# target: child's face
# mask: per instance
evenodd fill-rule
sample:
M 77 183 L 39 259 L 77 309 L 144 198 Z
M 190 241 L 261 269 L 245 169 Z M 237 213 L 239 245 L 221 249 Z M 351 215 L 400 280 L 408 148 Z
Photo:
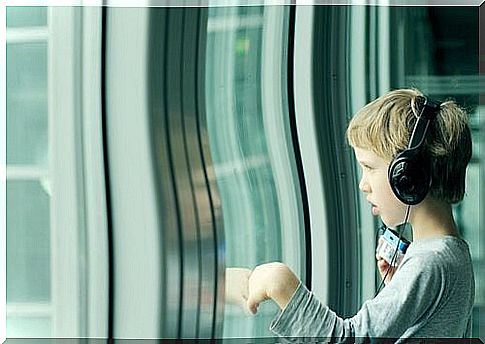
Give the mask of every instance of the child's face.
M 399 201 L 391 190 L 388 180 L 388 169 L 389 163 L 371 151 L 363 148 L 354 147 L 354 151 L 358 162 L 362 169 L 362 177 L 359 184 L 360 190 L 367 194 L 367 200 L 372 206 L 371 213 L 375 216 L 379 215 L 386 226 L 393 227 L 402 223 L 404 219 L 406 209 L 404 204 Z

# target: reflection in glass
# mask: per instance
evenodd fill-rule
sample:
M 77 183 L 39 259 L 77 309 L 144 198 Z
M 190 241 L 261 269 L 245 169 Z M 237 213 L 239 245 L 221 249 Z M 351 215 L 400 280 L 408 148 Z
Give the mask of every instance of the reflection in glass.
M 47 43 L 17 43 L 7 45 L 7 164 L 26 164 L 40 166 L 47 165 L 47 78 Z
M 262 26 L 248 27 L 241 23 L 242 19 L 261 19 L 260 9 L 255 7 L 245 8 L 211 9 L 212 15 L 232 29 L 208 32 L 207 50 L 212 56 L 208 58 L 207 89 L 208 127 L 212 154 L 222 205 L 226 245 L 226 266 L 252 268 L 259 263 L 267 261 L 281 260 L 280 250 L 279 219 L 275 188 L 265 140 L 260 99 L 260 51 Z M 224 336 L 263 336 L 269 320 L 245 319 L 238 309 L 228 306 L 226 310 Z M 259 318 L 266 313 L 262 306 Z M 221 50 L 228 45 L 231 49 Z M 222 93 L 219 97 L 210 96 Z
M 20 7 L 6 7 L 6 26 L 11 28 L 22 27 L 38 27 L 47 25 L 47 7 L 27 7 L 22 6 Z
M 275 28 L 266 26 L 267 7 L 234 7 L 230 8 L 209 8 L 207 44 L 206 87 L 207 123 L 211 150 L 223 212 L 226 250 L 226 267 L 252 268 L 262 263 L 274 261 L 288 261 L 290 255 L 285 250 L 286 225 L 292 226 L 289 237 L 296 237 L 292 244 L 298 255 L 303 228 L 300 217 L 301 209 L 298 181 L 291 150 L 292 144 L 289 130 L 286 98 L 279 93 L 285 87 L 277 82 L 271 83 L 272 94 L 280 94 L 278 98 L 265 97 L 263 77 L 264 68 L 271 68 L 275 66 L 266 66 L 263 58 L 266 53 L 283 60 L 281 70 L 276 70 L 280 77 L 272 76 L 273 80 L 287 81 L 282 75 L 286 69 L 286 62 L 283 50 L 271 51 L 272 45 L 265 41 Z M 256 316 L 248 317 L 236 306 L 226 305 L 223 337 L 265 337 L 274 335 L 268 330 L 270 321 L 278 311 L 275 303 L 268 302 L 261 305 Z M 283 223 L 285 214 L 294 214 L 295 225 Z M 275 29 L 273 40 L 284 39 Z M 278 13 L 284 18 L 285 9 L 281 6 Z M 296 264 L 296 274 L 301 275 L 300 266 Z M 277 129 L 269 123 L 277 123 L 281 126 Z M 300 257 L 291 257 L 296 261 L 300 262 Z
M 48 317 L 32 317 L 28 318 L 16 316 L 11 316 L 7 318 L 6 326 L 8 337 L 11 338 L 19 337 L 24 338 L 37 338 L 41 337 L 45 338 L 51 336 L 51 319 Z
M 49 196 L 40 181 L 7 181 L 7 207 L 6 211 L 7 217 L 7 303 L 13 303 L 22 302 L 33 303 L 50 301 L 51 274 L 50 267 Z
M 51 183 L 48 168 L 48 107 L 47 103 L 48 75 L 48 50 L 47 7 L 25 7 L 7 7 L 6 12 L 7 35 L 6 56 L 6 130 L 6 139 L 7 181 L 6 190 L 7 206 L 6 210 L 7 240 L 7 276 L 7 337 L 47 337 L 51 335 L 52 309 L 52 290 L 50 212 Z

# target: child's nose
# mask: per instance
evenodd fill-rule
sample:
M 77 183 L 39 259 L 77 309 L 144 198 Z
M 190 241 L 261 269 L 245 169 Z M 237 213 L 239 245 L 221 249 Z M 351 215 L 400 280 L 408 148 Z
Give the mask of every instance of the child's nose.
M 371 190 L 369 183 L 363 178 L 362 177 L 359 183 L 359 188 L 362 192 L 367 193 L 369 193 Z

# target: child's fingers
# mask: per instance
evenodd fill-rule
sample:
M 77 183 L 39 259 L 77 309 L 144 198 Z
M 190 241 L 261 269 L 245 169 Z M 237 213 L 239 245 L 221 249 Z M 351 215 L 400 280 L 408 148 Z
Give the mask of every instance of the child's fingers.
M 257 290 L 252 292 L 251 289 L 247 301 L 247 308 L 252 314 L 256 314 L 260 304 L 261 303 L 267 300 L 269 300 L 268 299 L 267 295 L 266 297 L 263 290 Z
M 256 314 L 260 302 L 264 301 L 264 297 L 261 296 L 260 285 L 257 284 L 250 280 L 250 285 L 248 289 L 249 293 L 246 304 L 248 309 L 252 314 Z
M 266 291 L 265 281 L 266 273 L 263 267 L 259 266 L 253 270 L 249 278 L 248 291 L 247 308 L 252 314 L 256 314 L 260 303 L 268 299 L 268 295 Z
M 395 271 L 395 268 L 390 266 L 390 265 L 387 261 L 382 258 L 377 261 L 377 264 L 382 280 L 385 276 L 386 278 L 386 283 L 390 281 Z
M 385 259 L 381 259 L 377 261 L 377 264 L 380 271 L 386 271 L 389 267 L 390 266 L 387 261 L 383 260 Z
M 259 303 L 258 303 L 253 300 L 248 299 L 247 304 L 247 308 L 252 314 L 256 314 L 258 309 Z
M 377 254 L 376 255 L 376 256 L 377 263 L 379 270 L 386 269 L 389 265 L 387 261 Z
M 382 279 L 386 278 L 385 283 L 387 284 L 392 278 L 396 270 L 396 268 L 391 266 L 387 261 L 381 258 L 377 262 L 378 269 Z

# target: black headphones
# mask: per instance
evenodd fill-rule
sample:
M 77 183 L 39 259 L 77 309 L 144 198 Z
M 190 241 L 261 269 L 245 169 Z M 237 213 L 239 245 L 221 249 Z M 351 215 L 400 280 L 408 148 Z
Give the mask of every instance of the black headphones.
M 420 114 L 414 126 L 407 149 L 397 154 L 390 164 L 388 171 L 388 178 L 391 188 L 398 199 L 406 205 L 415 205 L 423 201 L 430 189 L 432 180 L 431 173 L 431 162 L 425 157 L 422 149 L 430 122 L 435 118 L 440 108 L 440 103 L 429 99 L 423 96 L 417 97 L 417 109 L 420 110 Z

